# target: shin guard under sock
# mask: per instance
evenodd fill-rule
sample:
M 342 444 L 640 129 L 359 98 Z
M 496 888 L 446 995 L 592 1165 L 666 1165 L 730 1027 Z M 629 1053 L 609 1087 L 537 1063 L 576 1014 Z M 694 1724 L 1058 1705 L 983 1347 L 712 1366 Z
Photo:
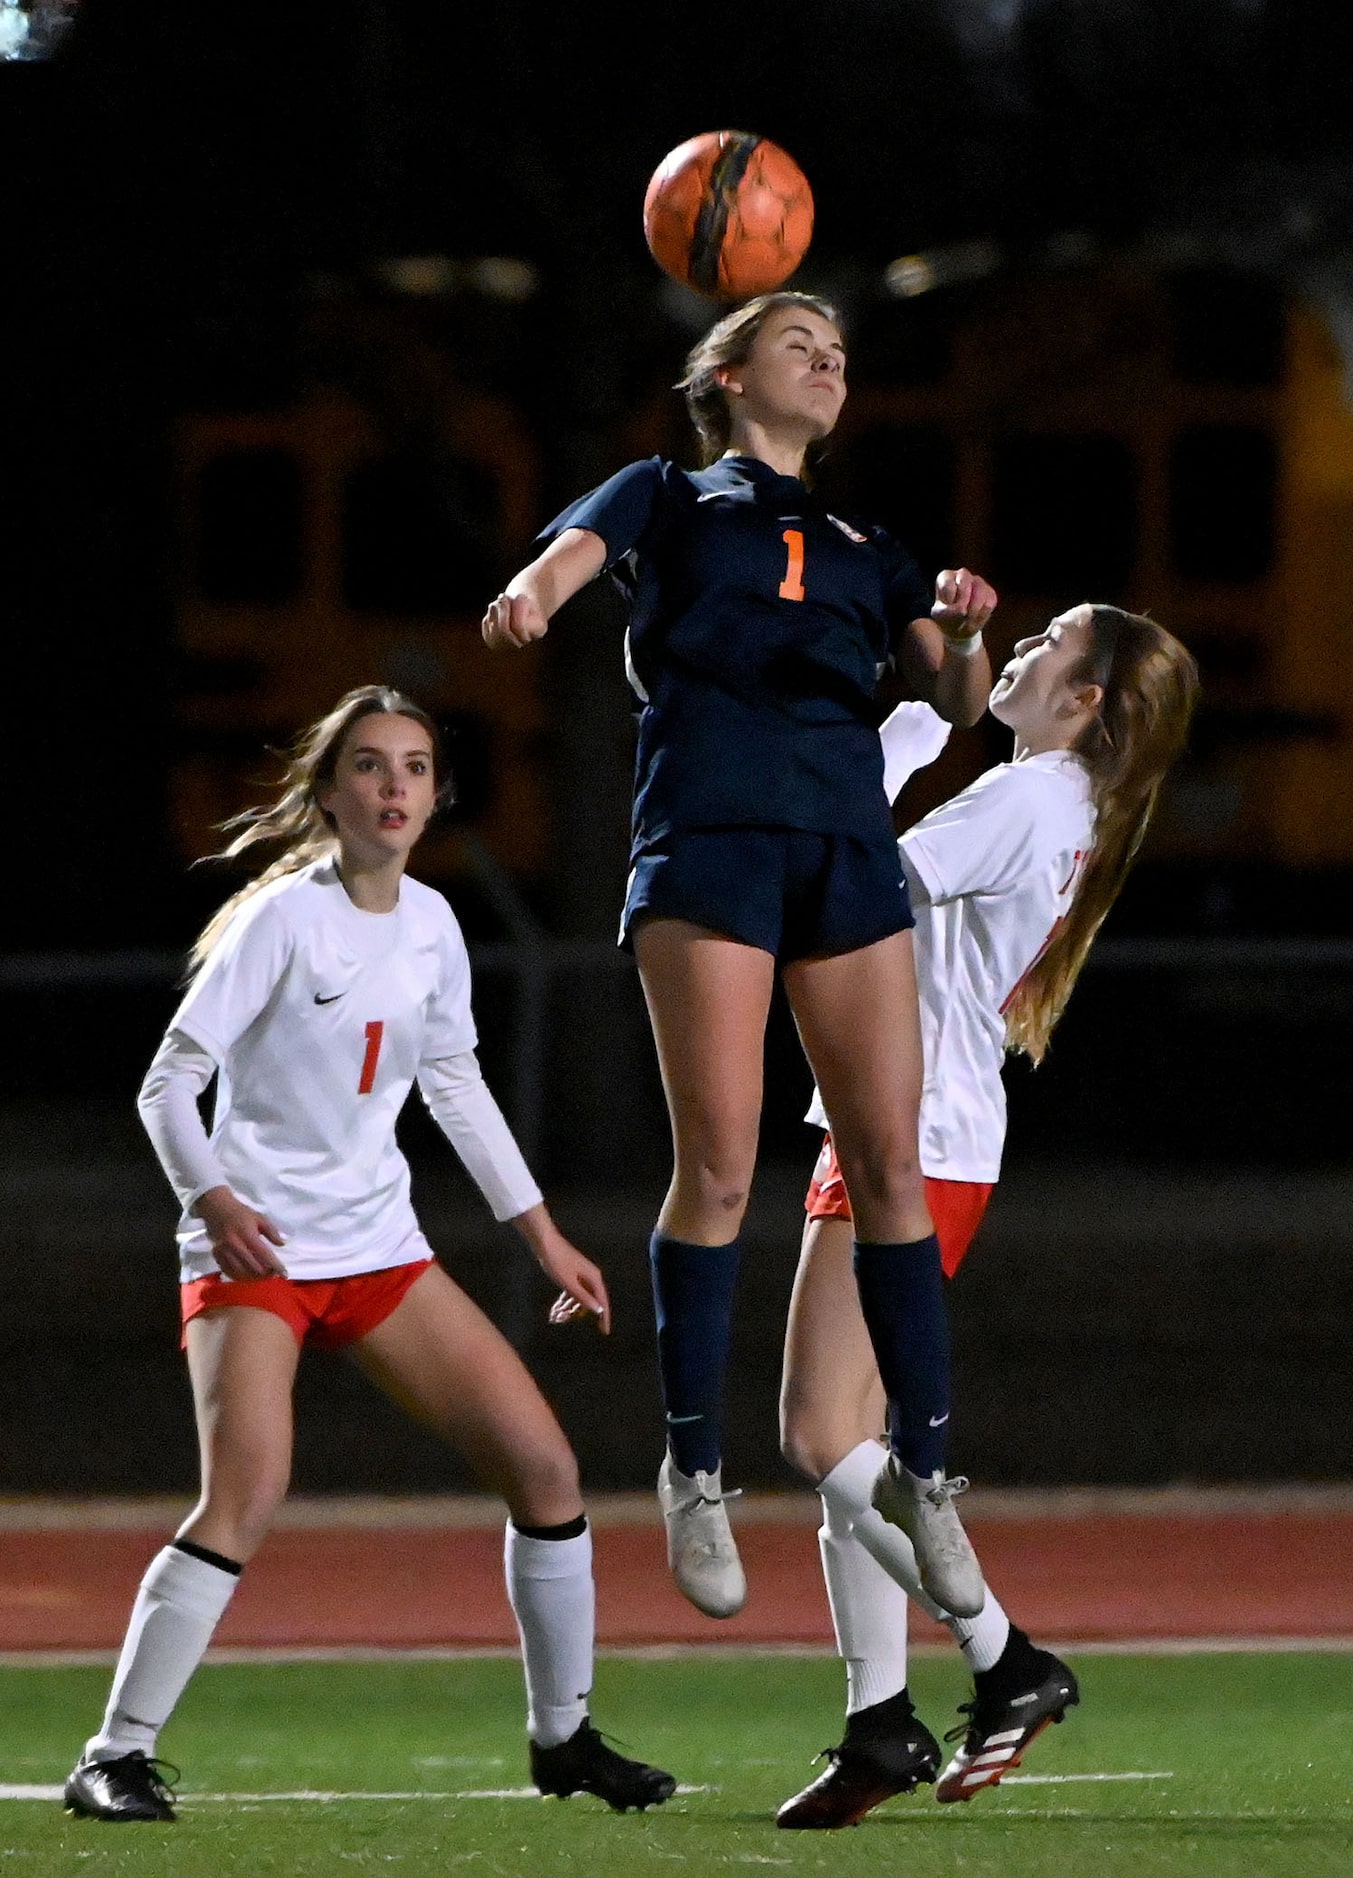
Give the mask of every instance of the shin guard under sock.
M 939 1243 L 933 1234 L 918 1241 L 892 1244 L 855 1242 L 854 1261 L 860 1301 L 889 1403 L 890 1447 L 910 1473 L 924 1479 L 944 1469 L 949 1411 L 949 1335 Z
M 714 1472 L 721 1463 L 723 1395 L 731 1335 L 732 1305 L 740 1256 L 739 1241 L 712 1247 L 681 1242 L 655 1231 L 649 1244 L 659 1358 L 669 1446 L 675 1466 L 684 1476 Z

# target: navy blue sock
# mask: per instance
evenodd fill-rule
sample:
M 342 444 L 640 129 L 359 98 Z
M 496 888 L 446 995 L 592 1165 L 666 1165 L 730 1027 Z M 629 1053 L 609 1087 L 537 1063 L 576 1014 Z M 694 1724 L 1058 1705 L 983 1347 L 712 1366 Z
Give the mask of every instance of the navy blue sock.
M 679 1242 L 655 1230 L 650 1241 L 650 1260 L 657 1330 L 658 1352 L 670 1450 L 676 1467 L 685 1475 L 713 1471 L 721 1464 L 722 1404 L 731 1332 L 732 1304 L 740 1256 L 740 1242 L 714 1247 Z
M 935 1235 L 917 1241 L 897 1244 L 854 1243 L 854 1265 L 861 1304 L 889 1403 L 889 1446 L 911 1473 L 926 1477 L 944 1468 L 949 1410 L 949 1334 L 940 1251 Z

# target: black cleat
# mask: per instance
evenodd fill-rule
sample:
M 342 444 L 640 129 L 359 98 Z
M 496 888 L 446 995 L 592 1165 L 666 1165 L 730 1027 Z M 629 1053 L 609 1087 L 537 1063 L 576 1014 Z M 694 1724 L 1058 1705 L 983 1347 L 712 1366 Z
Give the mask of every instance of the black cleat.
M 839 1747 L 822 1751 L 830 1765 L 807 1787 L 782 1805 L 775 1816 L 778 1827 L 796 1830 L 832 1830 L 854 1824 L 889 1797 L 913 1792 L 919 1784 L 935 1782 L 942 1756 L 938 1742 L 916 1716 L 905 1692 L 847 1719 L 846 1737 Z
M 664 1803 L 674 1795 L 677 1783 L 672 1775 L 654 1767 L 625 1757 L 614 1751 L 597 1731 L 587 1717 L 569 1740 L 549 1748 L 530 1743 L 530 1773 L 542 1795 L 566 1798 L 579 1791 L 600 1796 L 611 1809 L 621 1813 Z
M 65 1810 L 77 1817 L 94 1818 L 112 1822 L 152 1821 L 167 1822 L 177 1819 L 173 1803 L 176 1797 L 166 1773 L 178 1779 L 178 1770 L 151 1759 L 139 1750 L 116 1758 L 80 1762 L 70 1774 L 64 1789 Z
M 1079 1703 L 1078 1681 L 1069 1667 L 1049 1651 L 1032 1651 L 1028 1671 L 1012 1694 L 978 1695 L 959 1709 L 970 1718 L 948 1734 L 945 1739 L 963 1741 L 941 1777 L 935 1794 L 941 1803 L 971 1800 L 982 1789 L 999 1784 L 1002 1777 L 1020 1764 L 1024 1752 L 1048 1725 L 1062 1721 L 1068 1708 Z

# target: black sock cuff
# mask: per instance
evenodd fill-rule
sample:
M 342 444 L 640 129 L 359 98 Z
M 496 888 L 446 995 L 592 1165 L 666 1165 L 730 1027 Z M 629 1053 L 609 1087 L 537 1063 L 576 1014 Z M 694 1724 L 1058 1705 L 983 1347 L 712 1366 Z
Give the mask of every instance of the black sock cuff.
M 236 1577 L 242 1574 L 243 1566 L 241 1562 L 235 1561 L 187 1539 L 176 1538 L 172 1542 L 172 1547 L 191 1557 Z
M 846 1741 L 856 1743 L 905 1731 L 915 1717 L 915 1711 L 906 1685 L 901 1690 L 877 1703 L 848 1715 L 846 1723 Z
M 732 1240 L 716 1245 L 709 1245 L 679 1240 L 655 1229 L 650 1236 L 649 1247 L 651 1258 L 663 1252 L 698 1254 L 705 1254 L 713 1257 L 739 1255 L 742 1249 L 741 1235 L 735 1236 Z
M 937 1235 L 933 1231 L 920 1239 L 902 1242 L 875 1242 L 854 1238 L 853 1249 L 856 1254 L 899 1255 L 909 1253 L 920 1253 L 938 1245 Z
M 532 1539 L 551 1541 L 563 1541 L 580 1538 L 587 1529 L 587 1517 L 584 1513 L 569 1521 L 550 1526 L 526 1526 L 512 1519 L 512 1526 L 519 1536 Z

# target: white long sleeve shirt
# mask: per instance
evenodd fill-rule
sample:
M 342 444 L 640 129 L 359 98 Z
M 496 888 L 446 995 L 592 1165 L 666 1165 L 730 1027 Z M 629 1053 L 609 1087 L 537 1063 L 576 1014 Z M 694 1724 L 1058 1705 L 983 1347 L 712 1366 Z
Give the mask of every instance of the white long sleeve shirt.
M 459 926 L 442 896 L 406 877 L 395 912 L 375 916 L 352 906 L 331 862 L 321 862 L 269 885 L 243 904 L 189 989 L 146 1076 L 137 1107 L 182 1209 L 178 1237 L 184 1279 L 216 1271 L 206 1230 L 191 1208 L 206 1189 L 224 1184 L 275 1224 L 286 1240 L 278 1255 L 292 1278 L 342 1277 L 431 1256 L 412 1208 L 408 1167 L 395 1141 L 395 1121 L 414 1082 L 498 1219 L 516 1218 L 542 1197 L 482 1076 L 476 1056 L 468 959 Z M 215 1112 L 209 1134 L 196 1104 L 215 1073 Z
M 912 827 L 898 842 L 916 919 L 915 946 L 924 1067 L 919 1136 L 921 1170 L 932 1178 L 991 1184 L 998 1180 L 1006 1126 L 1006 1102 L 1001 1073 L 1005 1051 L 1005 1010 L 1016 987 L 1041 953 L 1069 908 L 1093 840 L 1095 819 L 1087 768 L 1069 752 L 1051 752 L 996 766 Z M 893 799 L 911 774 L 937 758 L 950 729 L 924 702 L 900 705 L 882 727 L 886 788 Z M 829 1125 L 816 1090 L 807 1120 Z

